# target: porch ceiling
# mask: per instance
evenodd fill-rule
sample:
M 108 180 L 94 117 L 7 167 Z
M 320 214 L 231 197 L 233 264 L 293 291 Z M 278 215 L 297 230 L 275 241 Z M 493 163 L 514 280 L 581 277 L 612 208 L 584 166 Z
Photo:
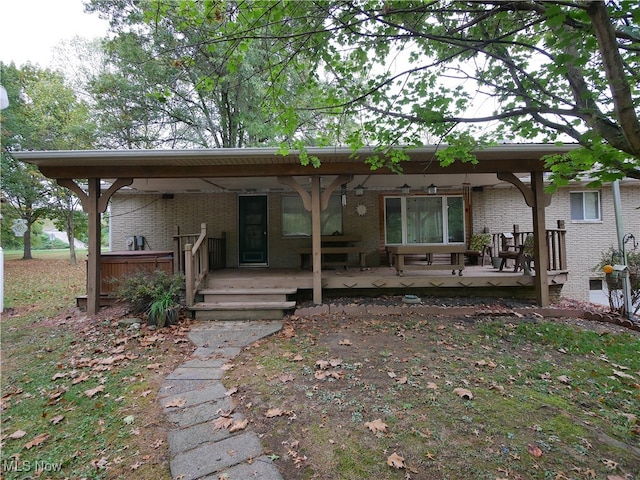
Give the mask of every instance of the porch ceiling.
M 226 177 L 166 179 L 162 178 L 135 179 L 131 186 L 121 189 L 120 193 L 191 193 L 214 192 L 261 193 L 267 192 L 293 191 L 290 187 L 280 184 L 276 176 L 262 176 L 258 177 Z M 379 175 L 354 175 L 347 185 L 348 190 L 353 190 L 357 185 L 361 185 L 368 190 L 380 190 L 399 189 L 401 185 L 406 184 L 410 186 L 412 190 L 419 191 L 432 184 L 436 185 L 440 191 L 453 190 L 460 190 L 463 183 L 468 183 L 473 187 L 487 187 L 505 183 L 497 179 L 496 174 L 441 174 L 419 175 L 408 174 L 402 175 L 395 174 Z M 294 177 L 301 185 L 310 187 L 309 177 Z M 330 185 L 336 175 L 323 176 L 323 184 Z

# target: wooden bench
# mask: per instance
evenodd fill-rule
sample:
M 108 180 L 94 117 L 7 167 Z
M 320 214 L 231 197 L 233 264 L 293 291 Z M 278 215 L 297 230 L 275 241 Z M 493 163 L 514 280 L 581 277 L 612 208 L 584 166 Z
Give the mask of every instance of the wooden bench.
M 361 270 L 366 269 L 366 252 L 363 248 L 355 246 L 322 246 L 321 249 L 322 262 L 322 267 L 335 266 L 341 266 L 345 268 L 349 266 L 359 266 Z M 300 255 L 300 268 L 304 269 L 304 260 L 307 255 L 311 256 L 313 252 L 311 247 L 297 248 L 297 254 Z M 350 263 L 348 256 L 351 254 L 359 254 L 359 264 Z M 343 255 L 343 260 L 329 260 L 324 257 L 327 255 Z
M 390 263 L 396 270 L 397 275 L 402 276 L 407 268 L 405 264 L 405 256 L 416 255 L 425 255 L 428 263 L 409 267 L 414 269 L 431 270 L 452 270 L 451 274 L 455 274 L 457 270 L 460 277 L 464 268 L 464 254 L 466 250 L 466 245 L 395 245 L 386 247 L 387 253 L 389 257 Z M 433 254 L 450 254 L 450 263 L 433 263 Z

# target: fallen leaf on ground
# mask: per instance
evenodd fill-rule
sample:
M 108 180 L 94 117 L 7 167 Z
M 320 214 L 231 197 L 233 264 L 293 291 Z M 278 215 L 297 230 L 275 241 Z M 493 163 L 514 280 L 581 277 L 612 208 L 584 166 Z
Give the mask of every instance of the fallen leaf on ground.
M 248 423 L 248 419 L 244 419 L 244 420 L 235 420 L 229 428 L 229 432 L 233 433 L 237 431 L 243 430 L 247 427 Z
M 316 368 L 321 369 L 321 370 L 328 369 L 330 365 L 328 361 L 324 360 L 317 360 L 315 363 Z
M 281 333 L 281 336 L 285 338 L 292 338 L 296 336 L 295 331 L 293 327 L 289 326 L 288 326 L 284 328 Z
M 295 380 L 295 379 L 294 375 L 289 373 L 290 374 L 281 374 L 278 378 L 282 383 L 286 383 Z
M 128 425 L 132 425 L 134 423 L 135 419 L 136 418 L 132 415 L 128 415 L 123 418 L 123 422 Z
M 30 449 L 35 446 L 37 446 L 41 444 L 49 438 L 51 436 L 47 433 L 44 433 L 39 435 L 26 444 L 24 446 L 25 449 Z
M 489 361 L 483 359 L 483 360 L 476 361 L 475 365 L 481 367 L 485 367 L 495 368 L 497 367 L 497 363 L 493 362 L 494 361 L 488 360 Z
M 394 452 L 394 453 L 390 455 L 387 459 L 387 465 L 389 466 L 397 469 L 401 469 L 405 468 L 404 459 L 403 457 Z
M 537 446 L 532 444 L 529 444 L 527 448 L 529 453 L 533 456 L 537 458 L 541 457 L 543 454 L 542 450 Z
M 106 358 L 100 359 L 98 361 L 99 364 L 104 365 L 111 365 L 126 358 L 124 355 L 120 354 L 120 355 L 111 356 Z
M 99 459 L 95 459 L 91 461 L 92 466 L 97 470 L 101 469 L 105 469 L 108 465 L 109 463 L 107 457 L 103 457 Z
M 636 378 L 631 375 L 621 371 L 617 370 L 613 370 L 613 374 L 618 377 L 633 380 Z
M 231 396 L 239 391 L 237 387 L 233 387 L 231 388 L 225 392 L 225 396 Z
M 89 389 L 84 392 L 84 394 L 90 398 L 91 398 L 96 395 L 96 394 L 105 390 L 105 386 L 104 385 L 100 385 L 92 389 Z
M 76 377 L 72 380 L 72 385 L 76 385 L 77 384 L 85 381 L 89 379 L 90 378 L 88 374 L 87 373 L 83 373 Z
M 352 346 L 353 344 L 351 340 L 347 339 L 343 339 L 338 342 L 339 345 L 348 346 Z
M 54 417 L 49 421 L 53 424 L 56 425 L 59 423 L 65 418 L 64 415 L 59 415 Z
M 233 423 L 233 419 L 229 417 L 219 417 L 213 421 L 213 424 L 214 430 L 223 429 L 228 429 Z
M 374 433 L 382 433 L 386 432 L 387 426 L 381 419 L 381 417 L 370 422 L 366 422 L 364 425 L 368 428 Z
M 17 430 L 8 436 L 8 438 L 15 439 L 19 439 L 23 437 L 27 434 L 27 432 L 22 430 Z
M 454 393 L 462 398 L 469 400 L 473 399 L 473 394 L 468 389 L 462 388 L 457 388 L 453 390 Z
M 270 409 L 266 412 L 265 417 L 270 418 L 271 418 L 284 415 L 285 411 L 280 408 L 273 408 L 271 409 Z
M 147 369 L 152 370 L 156 370 L 160 369 L 161 365 L 160 363 L 155 363 L 153 364 L 148 364 L 146 367 Z

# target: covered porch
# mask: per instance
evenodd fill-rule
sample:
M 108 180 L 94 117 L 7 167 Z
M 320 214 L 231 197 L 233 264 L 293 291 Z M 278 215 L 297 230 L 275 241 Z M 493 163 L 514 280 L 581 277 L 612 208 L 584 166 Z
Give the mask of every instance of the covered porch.
M 424 147 L 408 151 L 409 159 L 402 163 L 403 175 L 399 176 L 388 168 L 370 169 L 366 161 L 370 155 L 384 155 L 367 148 L 355 153 L 347 148 L 310 148 L 308 153 L 318 158 L 320 166 L 301 165 L 298 151 L 283 155 L 276 149 L 223 149 L 217 150 L 20 152 L 15 155 L 20 159 L 37 165 L 44 174 L 77 193 L 89 215 L 89 251 L 87 285 L 87 311 L 93 315 L 100 307 L 100 220 L 113 194 L 123 189 L 170 198 L 173 192 L 223 192 L 237 195 L 239 199 L 255 193 L 286 191 L 299 195 L 312 220 L 312 231 L 308 238 L 312 267 L 310 271 L 290 272 L 293 279 L 299 274 L 298 285 L 308 285 L 310 276 L 313 303 L 323 303 L 323 289 L 408 288 L 406 284 L 412 281 L 419 288 L 457 288 L 462 295 L 467 288 L 508 288 L 510 282 L 523 288 L 532 285 L 536 300 L 542 307 L 550 303 L 550 285 L 561 284 L 566 273 L 560 266 L 552 267 L 549 242 L 545 235 L 545 209 L 552 197 L 544 191 L 545 155 L 566 153 L 576 146 L 508 144 L 476 151 L 477 163 L 458 162 L 443 168 L 435 156 L 438 147 Z M 511 280 L 510 272 L 489 273 L 490 266 L 477 278 L 468 267 L 456 278 L 445 271 L 425 272 L 421 269 L 398 276 L 390 269 L 373 264 L 371 269 L 360 272 L 323 270 L 322 263 L 321 215 L 331 195 L 348 186 L 349 192 L 364 186 L 368 191 L 398 189 L 401 182 L 424 189 L 424 196 L 431 183 L 465 200 L 465 237 L 455 242 L 466 243 L 473 232 L 469 199 L 472 189 L 506 183 L 516 186 L 532 213 L 533 257 L 535 265 L 548 265 L 529 276 L 520 272 Z M 198 291 L 209 286 L 210 276 L 207 264 L 207 242 L 196 240 L 190 247 L 185 266 L 188 293 L 195 300 Z M 372 253 L 384 255 L 386 243 L 380 228 L 367 239 L 375 243 Z M 234 239 L 242 238 L 242 231 L 230 232 Z M 283 239 L 282 245 L 294 245 L 294 240 Z M 240 269 L 255 275 L 260 269 Z M 270 277 L 268 282 L 276 282 L 276 277 Z M 277 265 L 264 265 L 271 270 Z

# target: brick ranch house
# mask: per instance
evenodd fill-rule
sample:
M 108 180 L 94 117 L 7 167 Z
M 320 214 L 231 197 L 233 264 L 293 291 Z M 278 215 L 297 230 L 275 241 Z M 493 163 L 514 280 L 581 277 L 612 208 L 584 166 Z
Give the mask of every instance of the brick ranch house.
M 187 270 L 187 298 L 195 312 L 199 309 L 196 301 L 215 279 L 232 274 L 246 287 L 250 278 L 272 273 L 257 281 L 261 292 L 267 287 L 282 287 L 283 276 L 298 289 L 309 290 L 315 303 L 322 303 L 323 292 L 349 290 L 379 293 L 425 291 L 458 295 L 498 293 L 502 296 L 532 295 L 542 307 L 560 296 L 586 301 L 602 276 L 592 270 L 605 250 L 617 243 L 611 186 L 593 190 L 578 184 L 562 188 L 551 196 L 544 192 L 544 155 L 569 152 L 576 145 L 506 144 L 477 151 L 478 164 L 460 163 L 442 168 L 435 158 L 436 147 L 412 148 L 399 176 L 386 168 L 371 170 L 364 160 L 375 153 L 365 148 L 354 154 L 349 148 L 309 148 L 309 154 L 319 157 L 320 167 L 302 166 L 296 151 L 284 156 L 269 148 L 197 150 L 142 150 L 18 152 L 15 157 L 38 166 L 43 174 L 78 193 L 90 218 L 87 287 L 87 311 L 94 314 L 99 308 L 104 282 L 105 258 L 124 252 L 150 257 L 171 256 L 171 270 Z M 625 232 L 640 232 L 640 182 L 628 180 L 620 182 Z M 490 232 L 487 256 L 474 267 L 469 262 L 477 261 L 468 249 L 475 233 Z M 515 256 L 503 252 L 516 251 L 529 235 L 532 241 L 529 246 L 534 271 L 514 268 Z M 100 255 L 100 220 L 109 205 L 111 253 Z M 501 251 L 508 262 L 503 270 L 493 267 L 490 256 L 499 257 Z M 202 246 L 183 258 L 185 244 Z M 78 180 L 88 179 L 88 188 L 80 189 Z

